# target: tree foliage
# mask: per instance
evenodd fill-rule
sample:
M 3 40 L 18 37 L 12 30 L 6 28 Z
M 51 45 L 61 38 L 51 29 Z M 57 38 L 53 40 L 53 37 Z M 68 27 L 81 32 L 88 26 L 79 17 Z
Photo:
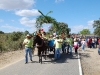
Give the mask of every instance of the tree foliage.
M 29 31 L 26 30 L 24 33 L 25 37 L 28 33 L 29 35 Z
M 93 26 L 94 30 L 94 34 L 100 36 L 100 18 L 99 20 L 95 20 Z
M 50 16 L 47 15 L 50 13 L 52 13 L 52 11 L 49 11 L 45 16 L 39 9 L 38 11 L 41 15 L 37 17 L 36 22 L 36 28 L 39 29 L 42 27 L 42 24 L 47 23 L 53 23 L 51 24 L 56 25 L 57 28 L 57 23 L 55 19 Z
M 23 47 L 22 48 L 22 43 L 25 38 L 25 37 L 24 33 L 26 32 L 11 32 L 13 33 L 8 33 L 0 34 L 0 52 L 5 51 L 9 51 L 22 49 Z
M 23 34 L 22 32 L 13 32 L 11 35 L 11 40 L 16 41 L 18 41 Z
M 59 34 L 63 32 L 67 34 L 69 34 L 70 30 L 71 31 L 70 27 L 69 29 L 67 24 L 62 22 L 58 22 L 53 18 L 50 16 L 47 15 L 50 13 L 52 13 L 52 11 L 49 11 L 45 16 L 39 9 L 38 11 L 41 15 L 37 18 L 36 23 L 36 28 L 39 29 L 42 27 L 42 24 L 47 23 L 51 23 L 52 25 L 50 29 L 48 30 L 52 33 L 55 32 L 59 33 Z
M 59 29 L 56 31 L 59 31 L 60 35 L 61 33 L 70 34 L 68 33 L 72 30 L 69 28 L 68 29 L 68 24 L 67 24 L 63 22 L 58 22 Z
M 89 29 L 82 29 L 84 30 L 80 31 L 80 34 L 85 35 L 90 34 L 90 33 Z
M 66 34 L 70 34 L 68 33 L 72 30 L 69 28 L 68 29 L 68 24 L 67 24 L 63 22 L 57 22 L 58 27 L 55 26 L 57 25 L 52 25 L 50 29 L 49 28 L 49 32 L 52 32 L 50 33 L 57 31 L 58 34 L 65 33 Z
M 0 31 L 0 34 L 4 34 L 4 32 L 2 31 Z

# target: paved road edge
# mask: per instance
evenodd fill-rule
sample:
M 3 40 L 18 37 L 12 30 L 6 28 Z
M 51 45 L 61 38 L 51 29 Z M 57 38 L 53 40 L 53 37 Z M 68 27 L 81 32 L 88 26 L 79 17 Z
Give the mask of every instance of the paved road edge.
M 83 75 L 81 62 L 79 54 L 78 53 L 78 57 L 79 69 L 79 74 L 82 75 Z

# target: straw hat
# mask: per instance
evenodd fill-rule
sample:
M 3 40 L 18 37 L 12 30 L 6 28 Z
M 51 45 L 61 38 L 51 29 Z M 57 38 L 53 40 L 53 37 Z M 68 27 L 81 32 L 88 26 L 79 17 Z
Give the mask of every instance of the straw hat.
M 26 37 L 30 36 L 30 34 L 27 34 Z
M 27 34 L 26 37 L 33 37 L 29 34 Z

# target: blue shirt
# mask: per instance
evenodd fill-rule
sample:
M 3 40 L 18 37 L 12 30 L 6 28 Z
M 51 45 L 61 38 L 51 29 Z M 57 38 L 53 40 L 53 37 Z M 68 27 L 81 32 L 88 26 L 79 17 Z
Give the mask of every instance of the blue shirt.
M 48 43 L 49 46 L 52 47 L 54 46 L 54 41 L 56 40 L 49 40 Z

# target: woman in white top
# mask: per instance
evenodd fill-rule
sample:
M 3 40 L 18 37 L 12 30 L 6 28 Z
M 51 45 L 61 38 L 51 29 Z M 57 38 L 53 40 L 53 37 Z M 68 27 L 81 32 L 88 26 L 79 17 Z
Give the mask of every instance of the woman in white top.
M 74 39 L 74 46 L 75 52 L 77 55 L 78 45 L 78 40 L 76 39 Z
M 82 39 L 81 43 L 82 47 L 81 45 L 83 52 L 85 49 L 86 42 L 85 39 Z

